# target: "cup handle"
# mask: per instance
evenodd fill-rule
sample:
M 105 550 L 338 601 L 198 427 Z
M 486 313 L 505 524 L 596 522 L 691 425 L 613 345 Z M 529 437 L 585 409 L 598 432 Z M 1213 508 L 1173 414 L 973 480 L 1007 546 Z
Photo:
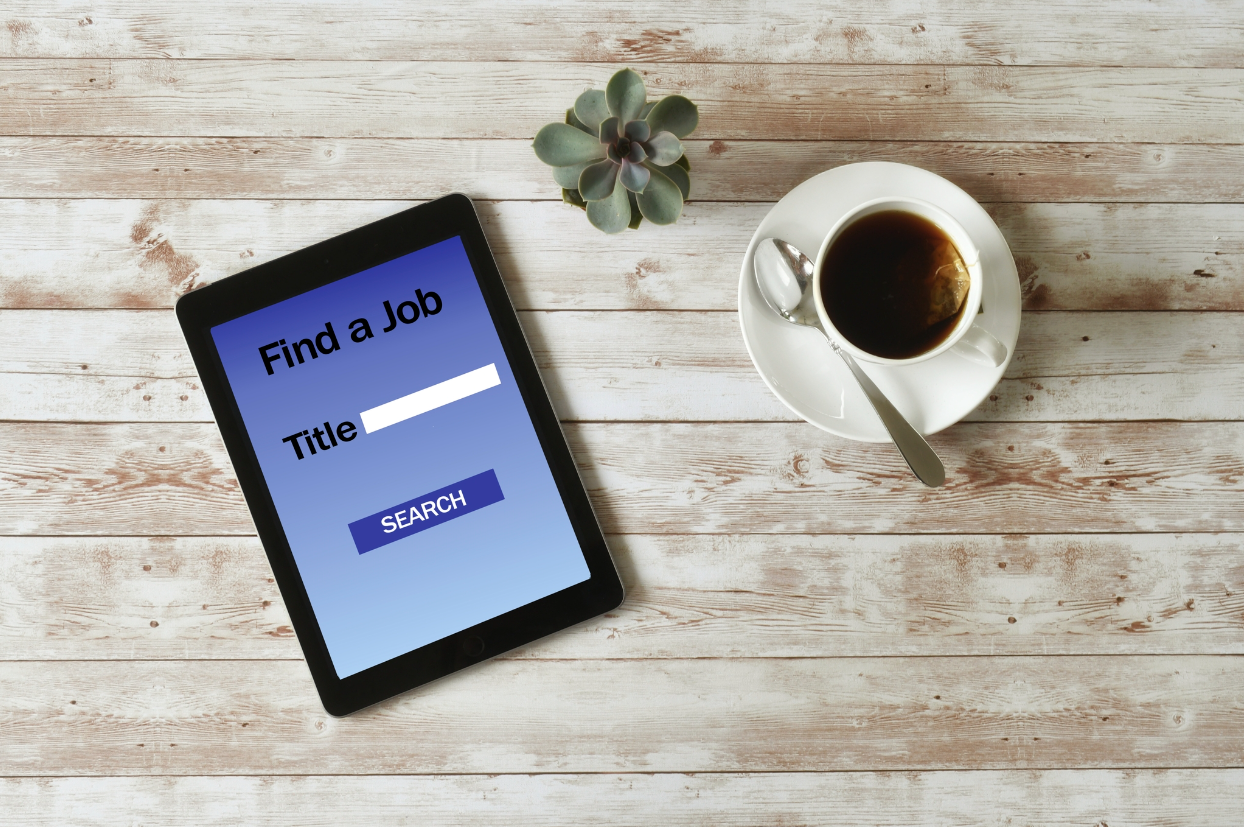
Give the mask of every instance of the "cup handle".
M 1008 355 L 1007 348 L 994 336 L 978 324 L 973 324 L 962 337 L 951 349 L 954 353 L 975 363 L 992 367 L 1002 366 Z

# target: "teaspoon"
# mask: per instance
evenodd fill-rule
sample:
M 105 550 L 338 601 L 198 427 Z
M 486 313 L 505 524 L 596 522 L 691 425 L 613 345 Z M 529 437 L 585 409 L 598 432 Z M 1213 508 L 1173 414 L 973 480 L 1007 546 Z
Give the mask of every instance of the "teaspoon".
M 816 313 L 810 294 L 813 288 L 813 264 L 806 256 L 791 244 L 776 238 L 768 238 L 759 243 L 754 256 L 754 267 L 757 284 L 762 296 L 771 309 L 788 322 L 817 329 L 824 335 L 834 351 L 844 360 L 915 476 L 928 487 L 939 487 L 945 480 L 944 465 L 924 438 L 902 415 L 876 386 L 851 355 L 839 346 L 823 327 Z

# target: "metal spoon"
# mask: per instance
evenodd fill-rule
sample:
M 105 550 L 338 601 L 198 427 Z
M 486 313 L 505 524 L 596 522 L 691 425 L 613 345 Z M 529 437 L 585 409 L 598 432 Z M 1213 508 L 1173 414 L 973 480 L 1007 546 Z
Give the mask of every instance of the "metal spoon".
M 813 263 L 791 244 L 776 238 L 768 238 L 759 243 L 754 256 L 754 270 L 760 293 L 770 307 L 783 318 L 792 323 L 817 329 L 824 335 L 832 348 L 844 360 L 915 476 L 928 487 L 939 487 L 945 480 L 944 466 L 922 435 L 913 428 L 859 366 L 853 357 L 835 342 L 821 324 L 810 295 L 813 288 Z

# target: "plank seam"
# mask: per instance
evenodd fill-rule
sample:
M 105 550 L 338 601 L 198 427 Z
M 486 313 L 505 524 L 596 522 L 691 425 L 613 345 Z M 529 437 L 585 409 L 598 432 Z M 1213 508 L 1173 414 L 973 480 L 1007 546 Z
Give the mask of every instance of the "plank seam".
M 1150 418 L 1146 419 L 1028 419 L 963 421 L 955 424 L 972 426 L 1031 425 L 1047 424 L 1056 425 L 1105 425 L 1163 423 L 1194 425 L 1225 424 L 1241 425 L 1244 419 L 1196 419 Z M 635 420 L 559 419 L 562 425 L 602 425 L 606 426 L 645 425 L 717 426 L 722 425 L 778 425 L 789 426 L 802 424 L 802 420 L 792 419 L 740 419 L 718 420 L 656 419 Z M 215 419 L 187 420 L 76 420 L 44 419 L 33 420 L 0 419 L 0 424 L 24 425 L 107 426 L 138 425 L 144 426 L 167 425 L 207 425 L 215 423 Z M 1039 376 L 1014 377 L 1014 381 L 1026 381 L 1045 377 Z M 888 443 L 878 442 L 869 444 L 883 446 Z M 1125 376 L 1142 374 L 1117 374 Z M 168 377 L 151 377 L 162 379 Z
M 141 773 L 121 775 L 51 774 L 23 775 L 0 774 L 0 780 L 79 779 L 112 780 L 156 778 L 244 779 L 267 778 L 475 778 L 574 777 L 583 776 L 662 777 L 733 776 L 737 777 L 830 775 L 873 776 L 892 775 L 896 773 L 913 774 L 1028 774 L 1055 772 L 1090 772 L 1113 773 L 1150 772 L 1155 774 L 1168 771 L 1209 772 L 1244 769 L 1244 764 L 1224 764 L 1220 765 L 1078 765 L 1047 765 L 1016 768 L 909 769 L 846 770 L 842 769 L 808 770 L 694 770 L 640 771 L 636 770 L 594 771 L 504 772 L 350 773 L 291 773 L 269 772 L 251 774 L 225 773 L 221 774 Z
M 315 134 L 285 135 L 249 134 L 226 135 L 222 134 L 34 133 L 0 133 L 0 139 L 36 139 L 128 141 L 217 141 L 286 142 L 318 140 L 430 143 L 471 142 L 517 143 L 534 141 L 534 135 L 519 135 L 508 137 L 482 136 L 450 136 L 428 137 Z M 1043 147 L 1090 146 L 1147 147 L 1187 146 L 1209 148 L 1232 148 L 1244 146 L 1244 140 L 1227 142 L 1175 141 L 1003 140 L 968 138 L 916 139 L 894 138 L 835 138 L 829 139 L 791 138 L 716 137 L 705 135 L 684 139 L 685 144 L 710 144 L 717 141 L 739 144 L 774 144 L 801 143 L 813 145 L 856 144 L 940 145 L 975 144 L 995 146 L 1014 146 L 1035 145 Z
M 667 534 L 609 534 L 605 536 L 678 537 L 705 538 L 713 537 L 732 538 L 755 536 L 773 538 L 796 537 L 833 538 L 868 537 L 887 538 L 911 537 L 925 539 L 953 539 L 967 537 L 1063 537 L 1079 539 L 1096 537 L 1107 538 L 1124 536 L 1159 537 L 1172 535 L 1209 537 L 1239 534 L 1234 530 L 1210 529 L 1211 530 L 1164 531 L 1146 532 L 1137 530 L 1105 531 L 1090 531 L 1078 533 L 1034 531 L 1023 531 L 965 534 L 949 531 L 940 531 L 914 535 L 898 535 L 881 532 L 827 532 L 810 534 L 806 532 L 760 532 L 754 531 L 730 533 L 710 532 L 699 534 L 689 534 L 684 531 Z M 62 534 L 58 535 L 0 533 L 0 540 L 13 539 L 35 539 L 58 540 L 93 539 L 99 540 L 156 538 L 177 540 L 226 539 L 255 539 L 253 534 L 221 535 L 217 534 L 135 535 Z
M 246 778 L 458 778 L 602 776 L 737 776 L 742 777 L 800 775 L 892 775 L 896 772 L 925 775 L 973 772 L 977 774 L 1010 775 L 1043 772 L 1151 772 L 1212 772 L 1244 769 L 1244 764 L 1159 766 L 1143 765 L 1032 766 L 989 769 L 982 767 L 965 767 L 961 770 L 670 770 L 653 771 L 633 770 L 569 770 L 542 772 L 310 772 L 256 772 L 252 776 L 230 772 L 218 775 L 188 774 L 155 774 L 151 772 L 138 772 L 132 775 L 0 775 L 0 781 L 34 781 L 40 778 L 96 778 L 100 781 L 127 778 Z
M 1106 659 L 1211 658 L 1244 659 L 1244 652 L 1229 652 L 1171 651 L 1156 653 L 1043 653 L 1039 654 L 989 653 L 851 655 L 725 656 L 561 657 L 517 657 L 502 653 L 487 660 L 519 664 L 544 663 L 585 663 L 590 664 L 652 662 L 668 663 L 677 662 L 802 662 L 819 661 L 832 662 L 849 660 L 868 661 L 896 660 L 993 659 L 1060 659 L 1083 658 Z M 54 659 L 0 659 L 0 666 L 7 664 L 62 664 L 79 663 L 169 664 L 286 663 L 305 663 L 304 659 L 297 657 L 245 658 L 228 657 L 222 658 L 81 658 L 67 657 Z

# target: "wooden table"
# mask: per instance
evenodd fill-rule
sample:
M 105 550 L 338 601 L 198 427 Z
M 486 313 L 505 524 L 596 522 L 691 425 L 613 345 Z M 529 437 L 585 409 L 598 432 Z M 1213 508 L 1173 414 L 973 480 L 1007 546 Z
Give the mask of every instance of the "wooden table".
M 5 824 L 527 824 L 1238 825 L 1244 817 L 1244 230 L 1244 9 L 1237 0 L 979 3 L 654 2 L 377 4 L 231 0 L 183 5 L 7 0 L 0 12 L 0 696 L 0 813 Z M 330 719 L 320 706 L 170 308 L 181 292 L 454 189 L 475 197 L 630 594 L 618 612 L 345 720 Z M 933 438 L 951 479 L 937 492 L 916 484 L 891 446 L 847 443 L 797 420 L 768 393 L 744 352 L 735 311 L 737 270 L 749 236 L 772 202 L 810 174 L 868 158 L 913 163 L 951 178 L 988 206 L 1016 254 L 1026 303 L 1021 338 L 1007 377 L 968 420 Z M 624 63 L 644 74 L 652 94 L 684 93 L 701 103 L 701 126 L 689 142 L 694 198 L 679 225 L 604 237 L 567 205 L 529 147 L 534 132 Z

